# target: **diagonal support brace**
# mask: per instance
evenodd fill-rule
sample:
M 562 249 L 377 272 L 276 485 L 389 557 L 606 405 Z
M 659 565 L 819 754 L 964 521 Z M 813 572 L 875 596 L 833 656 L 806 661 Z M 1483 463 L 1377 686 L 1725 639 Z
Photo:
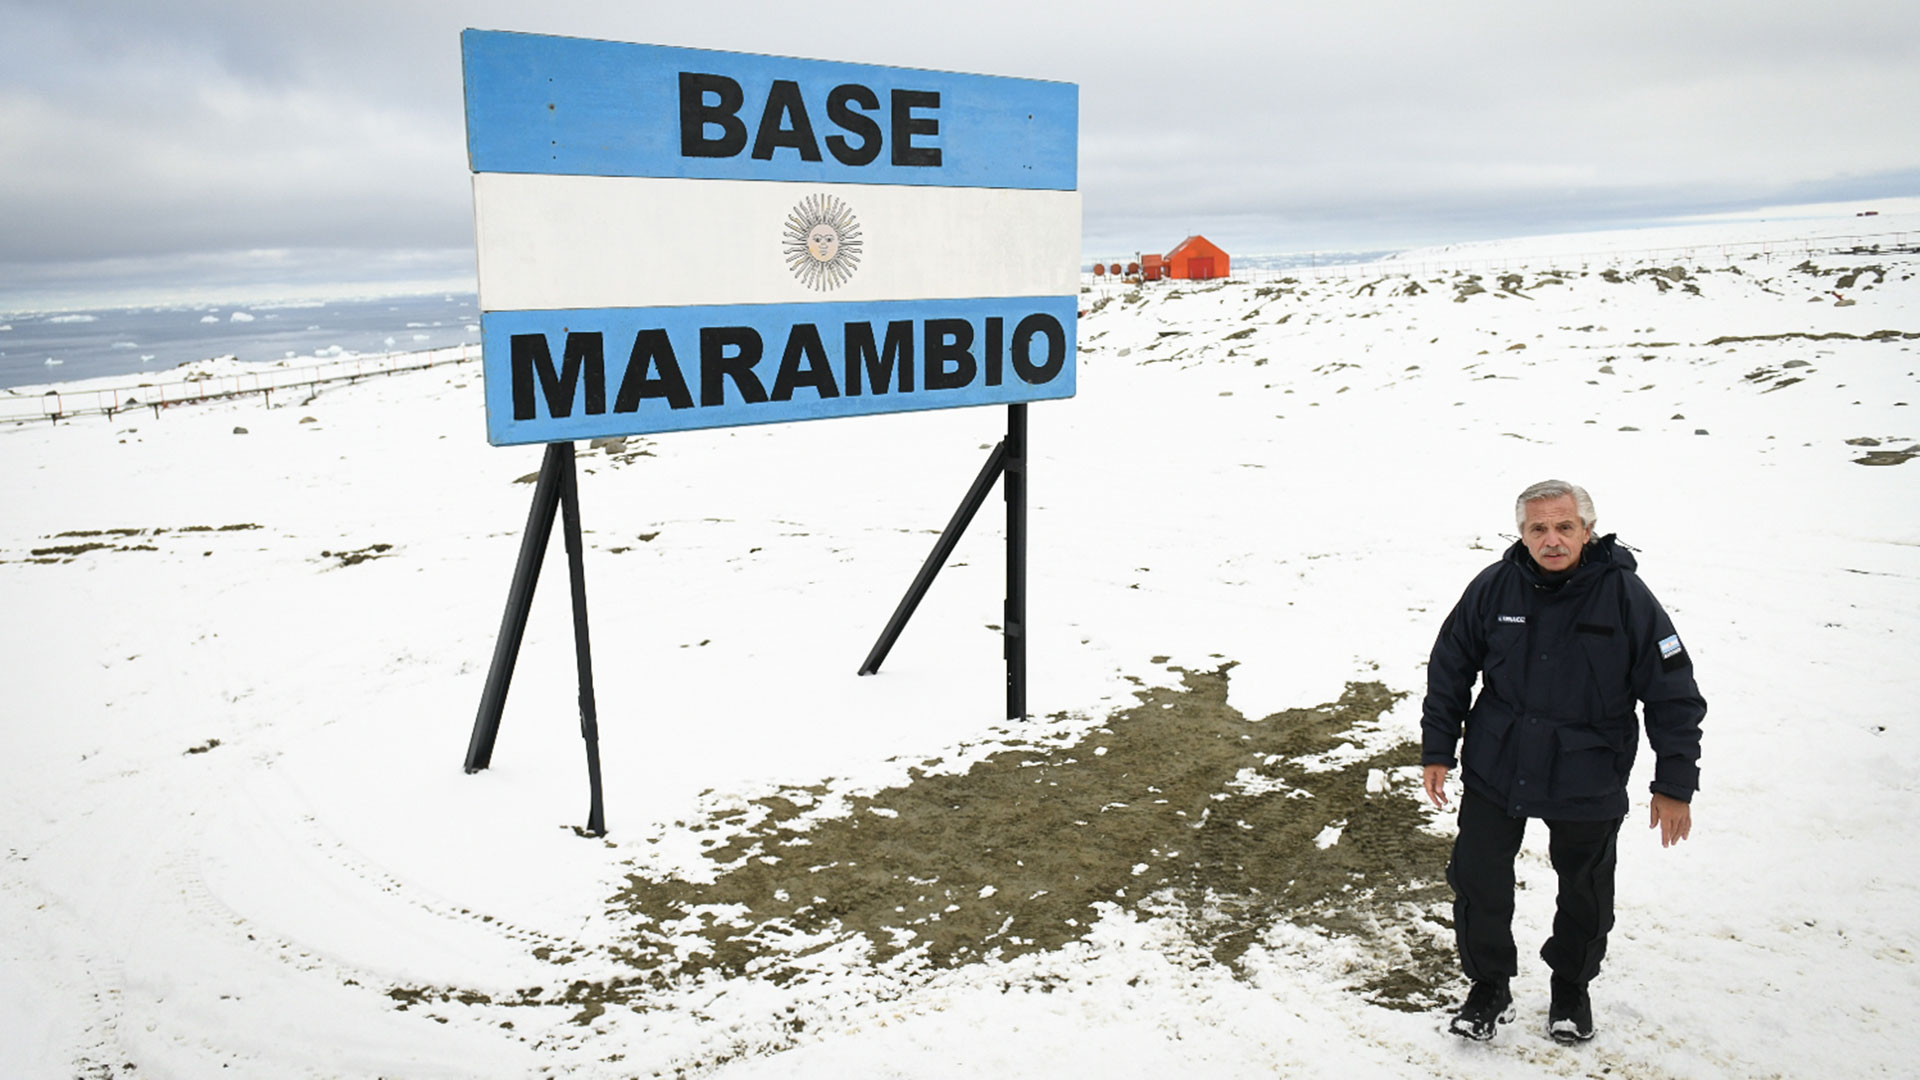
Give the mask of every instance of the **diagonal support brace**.
M 581 733 L 586 744 L 590 789 L 590 807 L 585 833 L 602 836 L 605 830 L 598 746 L 597 714 L 592 683 L 584 572 L 584 558 L 574 448 L 570 441 L 547 444 L 514 571 L 506 607 L 464 763 L 465 772 L 473 773 L 489 767 L 506 699 L 556 515 L 560 516 L 568 560 L 578 678 Z
M 1026 569 L 1026 404 L 1009 405 L 1007 437 L 997 443 L 860 668 L 859 675 L 875 674 L 991 491 L 995 482 L 1006 477 L 1005 495 L 1008 509 L 1007 548 L 1007 596 L 1003 611 L 1003 652 L 1007 665 L 1007 718 L 1024 719 L 1026 676 L 1025 626 Z

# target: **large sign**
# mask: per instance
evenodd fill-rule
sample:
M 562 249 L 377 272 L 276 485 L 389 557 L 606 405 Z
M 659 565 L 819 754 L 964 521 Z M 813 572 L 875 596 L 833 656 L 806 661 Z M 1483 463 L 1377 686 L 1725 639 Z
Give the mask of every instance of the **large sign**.
M 1081 226 L 1077 177 L 1077 87 L 1072 84 L 468 29 L 463 35 L 467 125 L 475 201 L 488 431 L 495 445 L 1070 397 L 1074 393 Z

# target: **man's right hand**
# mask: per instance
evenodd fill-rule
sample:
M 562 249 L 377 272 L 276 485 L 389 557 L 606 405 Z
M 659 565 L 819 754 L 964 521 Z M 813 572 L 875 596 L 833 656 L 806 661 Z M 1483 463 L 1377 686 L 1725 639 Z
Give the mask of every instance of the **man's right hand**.
M 1445 788 L 1445 782 L 1449 772 L 1449 767 L 1443 764 L 1429 764 L 1424 767 L 1423 776 L 1423 784 L 1426 792 L 1435 807 L 1444 808 L 1448 805 L 1448 798 Z

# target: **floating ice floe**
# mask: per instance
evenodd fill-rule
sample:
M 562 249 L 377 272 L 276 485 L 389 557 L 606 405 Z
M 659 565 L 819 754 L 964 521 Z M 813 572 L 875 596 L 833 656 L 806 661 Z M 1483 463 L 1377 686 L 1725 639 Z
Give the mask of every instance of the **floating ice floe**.
M 202 317 L 199 321 L 204 324 L 218 323 L 220 320 L 217 314 L 209 314 Z
M 243 323 L 255 321 L 255 316 L 250 313 L 242 311 L 236 311 L 230 314 L 230 322 Z
M 96 321 L 96 317 L 88 314 L 68 314 L 49 317 L 46 321 L 50 323 L 60 324 L 77 323 L 90 323 Z

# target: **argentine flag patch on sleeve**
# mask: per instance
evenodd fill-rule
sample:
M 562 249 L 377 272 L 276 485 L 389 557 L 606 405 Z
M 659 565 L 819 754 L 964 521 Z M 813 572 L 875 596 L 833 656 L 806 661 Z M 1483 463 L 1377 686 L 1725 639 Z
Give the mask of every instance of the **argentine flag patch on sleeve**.
M 1682 668 L 1689 667 L 1691 662 L 1677 634 L 1671 634 L 1657 641 L 1662 659 L 1660 665 L 1662 672 L 1670 673 Z

